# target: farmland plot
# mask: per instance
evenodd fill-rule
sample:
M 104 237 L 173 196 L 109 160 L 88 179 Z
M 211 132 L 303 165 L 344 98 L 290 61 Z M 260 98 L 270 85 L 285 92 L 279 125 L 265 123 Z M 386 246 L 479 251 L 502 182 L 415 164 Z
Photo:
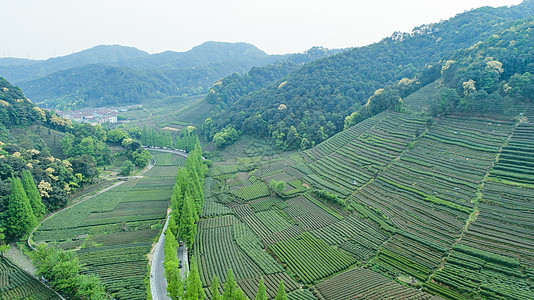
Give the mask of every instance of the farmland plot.
M 15 265 L 10 261 L 0 256 L 0 295 L 2 300 L 20 300 L 24 299 L 39 300 L 60 299 L 55 293 L 33 277 Z
M 159 225 L 164 220 L 175 180 L 177 167 L 171 164 L 183 164 L 184 157 L 167 153 L 155 153 L 156 165 L 141 178 L 131 179 L 115 188 L 65 210 L 45 221 L 35 234 L 34 241 L 39 242 L 56 243 L 60 248 L 69 249 L 77 249 L 82 263 L 86 264 L 88 274 L 95 274 L 100 277 L 108 292 L 116 299 L 144 299 L 146 295 L 145 279 L 148 261 L 146 255 L 150 250 L 153 242 L 159 233 Z

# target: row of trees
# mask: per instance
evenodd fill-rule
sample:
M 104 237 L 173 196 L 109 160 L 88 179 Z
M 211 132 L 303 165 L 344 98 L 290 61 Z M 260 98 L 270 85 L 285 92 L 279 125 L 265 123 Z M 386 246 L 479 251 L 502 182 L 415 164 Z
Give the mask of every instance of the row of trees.
M 168 227 L 165 233 L 164 254 L 165 252 L 164 264 L 165 274 L 168 284 L 167 290 L 169 295 L 172 299 L 204 299 L 204 293 L 195 260 L 192 260 L 189 273 L 187 278 L 182 278 L 179 267 L 180 263 L 177 257 L 177 249 L 179 245 L 177 237 L 184 242 L 190 249 L 193 245 L 197 230 L 196 223 L 199 219 L 204 201 L 203 189 L 204 179 L 207 173 L 207 167 L 203 162 L 202 151 L 198 139 L 195 135 L 195 142 L 193 148 L 189 153 L 185 163 L 185 167 L 178 170 L 176 181 L 171 198 L 171 212 L 169 219 Z
M 195 260 L 193 259 L 191 263 L 191 267 L 189 273 L 183 278 L 180 271 L 180 262 L 177 257 L 177 248 L 180 246 L 171 230 L 169 227 L 165 232 L 164 255 L 164 268 L 165 272 L 164 274 L 167 280 L 167 290 L 168 294 L 171 299 L 203 299 L 204 293 Z
M 167 265 L 165 275 L 168 282 L 168 294 L 171 299 L 176 300 L 182 299 L 193 300 L 201 300 L 206 298 L 199 275 L 196 261 L 193 258 L 190 271 L 186 278 L 182 278 L 179 272 L 178 266 L 173 263 L 167 263 L 173 265 L 167 273 Z M 237 284 L 232 270 L 228 269 L 225 285 L 221 285 L 216 275 L 213 276 L 212 283 L 210 287 L 211 299 L 216 300 L 250 300 L 245 295 L 243 291 Z M 269 299 L 267 294 L 264 280 L 262 276 L 258 286 L 258 291 L 255 300 L 265 300 Z M 282 279 L 279 284 L 277 294 L 274 300 L 289 300 Z M 174 247 L 172 254 L 176 257 L 176 251 Z M 220 292 L 221 287 L 223 290 L 222 296 Z M 167 237 L 173 234 L 169 232 Z M 177 278 L 170 281 L 169 278 Z M 171 250 L 169 243 L 169 252 Z
M 173 189 L 173 193 L 171 197 L 171 213 L 169 221 L 169 227 L 174 235 L 178 237 L 185 242 L 188 247 L 192 247 L 196 233 L 196 223 L 199 219 L 204 201 L 203 186 L 208 167 L 204 162 L 202 156 L 202 152 L 198 138 L 193 150 L 189 152 L 185 162 L 185 167 L 178 170 L 176 182 Z
M 142 130 L 140 130 L 139 139 L 142 144 L 148 146 L 162 147 L 166 147 L 180 149 L 190 152 L 192 150 L 193 150 L 198 138 L 196 132 L 196 128 L 192 126 L 187 126 L 185 129 L 181 130 L 179 134 L 174 136 L 169 132 L 159 132 L 153 129 L 148 129 L 144 125 Z
M 236 284 L 232 270 L 228 269 L 227 277 L 224 286 L 220 285 L 219 281 L 216 275 L 213 276 L 212 285 L 210 286 L 210 290 L 213 300 L 248 300 L 241 288 Z M 255 300 L 267 300 L 268 298 L 266 291 L 265 282 L 262 276 L 258 286 L 258 291 Z M 274 300 L 288 300 L 288 296 L 287 296 L 282 279 L 279 284 L 277 294 Z M 223 295 L 220 294 L 220 288 L 223 288 Z M 196 299 L 204 299 L 202 298 L 193 298 Z

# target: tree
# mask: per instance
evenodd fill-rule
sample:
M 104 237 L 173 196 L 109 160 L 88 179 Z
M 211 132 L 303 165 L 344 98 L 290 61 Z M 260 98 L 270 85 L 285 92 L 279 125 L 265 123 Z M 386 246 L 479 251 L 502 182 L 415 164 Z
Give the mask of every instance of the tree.
M 120 169 L 120 173 L 122 176 L 126 176 L 130 175 L 133 170 L 135 169 L 135 167 L 131 161 L 127 160 L 126 160 Z
M 258 288 L 258 292 L 256 296 L 255 300 L 267 300 L 268 298 L 266 292 L 266 286 L 265 288 L 264 278 L 262 277 L 259 283 Z
M 223 300 L 233 300 L 237 289 L 237 285 L 234 278 L 233 271 L 230 269 L 228 269 L 226 281 L 224 285 L 224 287 Z
M 274 192 L 279 195 L 283 194 L 284 190 L 285 190 L 286 182 L 282 180 L 280 181 L 271 180 L 269 186 L 273 192 Z
M 172 224 L 170 219 L 169 223 L 169 227 L 175 235 L 178 235 L 179 228 L 176 222 L 181 220 L 181 212 L 183 205 L 183 195 L 181 189 L 181 184 L 177 181 L 173 188 L 173 193 L 171 196 L 171 203 L 170 205 L 172 210 L 171 212 L 171 216 L 172 222 Z
M 275 300 L 288 300 L 287 293 L 286 295 L 285 288 L 283 282 L 283 280 L 281 280 L 278 289 L 277 294 L 275 298 Z
M 143 128 L 141 134 L 141 138 L 140 140 L 141 144 L 146 145 L 148 144 L 148 132 L 146 126 L 143 126 Z
M 131 159 L 137 167 L 143 168 L 148 165 L 149 162 L 151 161 L 152 157 L 149 152 L 145 149 L 139 149 L 137 150 L 132 152 L 131 155 Z
M 167 280 L 168 284 L 167 288 L 168 294 L 171 299 L 184 299 L 184 282 L 181 275 L 178 263 L 176 261 L 172 261 L 169 265 L 165 266 L 166 273 L 169 273 Z M 167 268 L 171 269 L 167 272 Z
M 68 157 L 71 156 L 72 156 L 73 152 L 74 143 L 75 139 L 74 135 L 67 133 L 66 132 L 61 141 L 61 146 L 63 154 Z
M 310 144 L 307 138 L 303 138 L 301 141 L 300 148 L 303 150 L 307 149 L 307 147 L 308 149 Z
M 190 270 L 188 276 L 186 291 L 185 295 L 187 300 L 192 299 L 204 299 L 205 296 L 204 291 L 202 287 L 202 283 L 199 276 L 198 270 L 195 259 L 193 258 L 190 265 Z
M 45 207 L 42 201 L 41 195 L 29 170 L 25 170 L 22 175 L 22 183 L 25 191 L 28 197 L 34 214 L 36 218 L 42 217 L 45 213 Z
M 98 177 L 99 171 L 96 167 L 97 163 L 94 157 L 87 155 L 83 155 L 81 156 L 77 156 L 73 158 L 69 159 L 69 161 L 72 165 L 73 173 L 80 173 L 83 177 L 83 181 L 91 181 L 93 177 Z
M 24 190 L 21 180 L 18 178 L 12 177 L 11 184 L 11 192 L 8 200 L 8 204 L 6 214 L 6 228 L 9 234 L 15 236 L 21 236 L 29 232 L 33 227 L 37 225 L 37 221 L 31 207 L 30 202 Z
M 248 299 L 245 295 L 243 291 L 240 287 L 237 287 L 237 288 L 234 295 L 234 299 L 237 300 L 248 300 Z
M 78 259 L 73 252 L 62 251 L 57 253 L 55 263 L 52 269 L 54 276 L 54 286 L 59 289 L 65 291 L 70 294 L 75 294 L 77 290 L 76 289 L 76 276 L 81 270 L 81 265 Z
M 82 269 L 82 266 L 77 256 L 72 252 L 60 250 L 50 247 L 45 244 L 41 244 L 37 246 L 37 251 L 32 252 L 32 259 L 37 269 L 38 274 L 45 277 L 54 288 L 68 294 L 71 298 L 80 299 L 106 299 L 104 289 L 97 276 L 79 274 Z
M 82 299 L 107 299 L 104 286 L 101 283 L 98 277 L 94 275 L 80 275 L 76 276 L 77 284 L 76 282 L 77 289 L 76 291 L 77 295 L 82 297 Z
M 128 134 L 118 129 L 114 129 L 107 132 L 107 141 L 112 143 L 121 144 L 121 143 L 124 139 L 128 137 Z
M 192 247 L 193 245 L 197 229 L 195 225 L 194 214 L 195 210 L 192 198 L 191 197 L 188 192 L 186 192 L 180 222 L 179 229 L 180 235 L 186 243 L 187 247 Z
M 212 300 L 222 300 L 222 297 L 219 292 L 219 288 L 220 284 L 217 276 L 214 274 L 212 281 L 212 285 L 210 287 L 211 294 L 212 296 Z

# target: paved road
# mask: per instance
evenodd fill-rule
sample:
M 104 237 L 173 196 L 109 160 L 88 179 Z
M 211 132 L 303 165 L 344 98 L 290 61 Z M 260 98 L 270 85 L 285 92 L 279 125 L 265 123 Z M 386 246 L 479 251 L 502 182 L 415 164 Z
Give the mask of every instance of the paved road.
M 167 283 L 166 279 L 164 275 L 164 269 L 163 265 L 164 259 L 164 249 L 165 235 L 164 233 L 167 228 L 169 218 L 167 218 L 161 234 L 155 248 L 151 266 L 151 276 L 150 281 L 151 293 L 153 300 L 166 300 L 170 299 L 167 295 Z M 187 247 L 181 245 L 177 250 L 177 254 L 178 258 L 182 263 L 181 274 L 184 279 L 187 275 L 188 269 L 189 268 Z
M 144 149 L 156 151 L 163 152 L 165 152 L 177 154 L 182 156 L 187 157 L 187 152 L 183 151 L 185 150 L 175 149 L 177 150 L 169 149 L 158 148 L 148 147 L 144 147 Z
M 187 157 L 188 153 L 184 151 L 186 150 L 176 149 L 166 149 L 160 148 L 144 147 L 144 149 L 157 151 L 162 152 L 172 153 L 177 154 L 182 156 Z M 206 160 L 204 159 L 206 158 L 202 157 L 203 160 Z
M 155 300 L 167 300 L 171 298 L 167 296 L 167 282 L 165 277 L 163 264 L 164 260 L 164 251 L 165 231 L 167 227 L 169 218 L 166 221 L 154 250 L 154 254 L 152 259 L 150 284 L 152 299 Z M 186 276 L 189 267 L 187 249 L 185 245 L 178 248 L 177 251 L 178 258 L 182 263 L 181 273 L 182 277 Z M 144 147 L 146 149 L 177 154 L 187 157 L 187 153 L 183 151 L 177 150 L 153 148 Z
M 158 241 L 156 245 L 153 258 L 152 257 L 150 285 L 152 297 L 153 300 L 165 300 L 170 299 L 167 295 L 167 282 L 164 276 L 164 269 L 163 265 L 164 259 L 164 243 L 165 235 L 164 233 L 167 228 L 169 218 L 167 218 Z

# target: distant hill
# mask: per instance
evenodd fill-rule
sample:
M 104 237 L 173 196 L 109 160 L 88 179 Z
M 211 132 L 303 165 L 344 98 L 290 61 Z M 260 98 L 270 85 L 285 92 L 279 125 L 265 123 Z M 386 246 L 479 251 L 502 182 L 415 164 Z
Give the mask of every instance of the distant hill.
M 43 106 L 75 109 L 89 106 L 94 107 L 127 103 L 140 103 L 142 99 L 157 98 L 170 93 L 176 88 L 171 81 L 162 81 L 156 76 L 144 75 L 129 68 L 112 66 L 100 64 L 90 64 L 57 72 L 39 79 L 26 82 L 20 84 L 29 98 Z
M 38 60 L 25 59 L 21 58 L 5 57 L 4 58 L 0 58 L 0 66 L 7 66 L 24 65 L 28 65 L 39 62 Z
M 484 7 L 460 14 L 448 20 L 433 24 L 419 26 L 409 33 L 397 33 L 377 43 L 364 47 L 354 48 L 339 54 L 310 62 L 271 84 L 267 87 L 241 97 L 213 118 L 210 136 L 214 136 L 218 132 L 222 133 L 227 126 L 234 126 L 239 131 L 275 139 L 279 145 L 290 147 L 298 147 L 298 142 L 305 138 L 310 145 L 319 143 L 328 137 L 343 129 L 346 117 L 360 108 L 379 89 L 386 85 L 395 83 L 404 78 L 412 79 L 427 67 L 450 57 L 457 50 L 469 47 L 509 27 L 518 20 L 534 15 L 534 1 L 528 0 L 516 6 L 495 8 Z
M 208 65 L 216 63 L 234 61 L 245 62 L 249 61 L 255 63 L 260 62 L 261 65 L 277 60 L 280 56 L 267 54 L 253 45 L 246 43 L 236 43 L 216 42 L 210 41 L 194 47 L 188 51 L 180 52 L 167 51 L 160 53 L 150 55 L 146 57 L 135 58 L 119 62 L 119 65 L 129 67 L 138 70 L 167 69 L 175 68 L 178 69 L 185 69 Z
M 114 64 L 120 61 L 124 60 L 148 55 L 148 53 L 132 47 L 128 47 L 117 45 L 102 45 L 68 55 L 49 59 L 41 61 L 36 61 L 30 64 L 20 64 L 20 59 L 12 60 L 19 63 L 15 65 L 6 65 L 0 66 L 0 75 L 10 81 L 18 84 L 22 81 L 35 79 L 49 75 L 55 72 L 64 70 L 89 64 L 103 63 L 108 64 Z
M 272 64 L 262 67 L 255 67 L 245 74 L 233 74 L 217 82 L 209 91 L 207 97 L 207 101 L 213 104 L 217 104 L 224 107 L 237 101 L 240 97 L 264 88 L 302 66 L 302 64 L 310 62 L 314 60 L 327 57 L 343 51 L 342 49 L 334 49 L 332 50 L 321 47 L 314 47 L 302 53 L 285 55 L 284 58 Z
M 18 82 L 28 97 L 40 105 L 45 107 L 58 108 L 63 110 L 93 106 L 118 105 L 136 103 L 155 98 L 161 98 L 167 96 L 205 94 L 214 83 L 224 77 L 234 73 L 244 73 L 255 67 L 265 66 L 280 60 L 289 59 L 297 63 L 308 62 L 316 58 L 323 57 L 335 53 L 326 49 L 309 51 L 301 54 L 279 55 L 269 55 L 251 44 L 240 43 L 206 42 L 185 52 L 167 52 L 124 59 L 117 57 L 98 64 L 87 64 L 63 70 L 34 79 Z M 271 79 L 270 83 L 278 77 Z M 29 69 L 33 66 L 25 66 Z

